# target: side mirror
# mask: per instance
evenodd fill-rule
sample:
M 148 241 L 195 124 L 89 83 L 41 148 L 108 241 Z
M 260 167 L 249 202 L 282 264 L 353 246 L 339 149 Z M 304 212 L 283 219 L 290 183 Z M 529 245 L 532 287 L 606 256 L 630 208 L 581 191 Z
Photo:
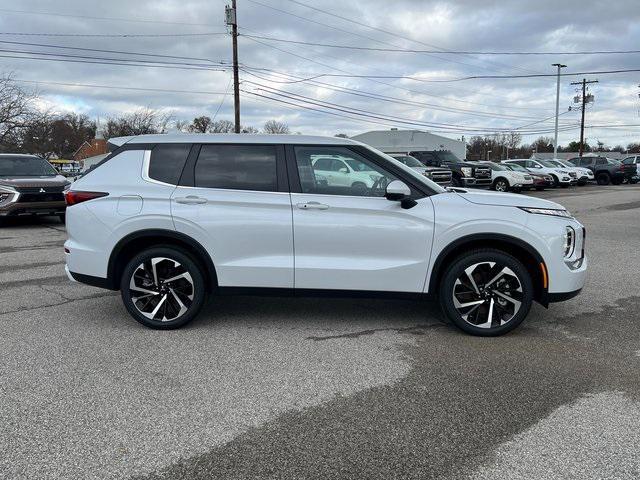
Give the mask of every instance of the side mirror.
M 385 193 L 386 198 L 391 201 L 401 201 L 401 208 L 407 209 L 411 208 L 417 205 L 417 202 L 410 197 L 411 191 L 409 187 L 403 182 L 399 180 L 393 180 L 387 185 Z
M 339 172 L 344 174 L 348 174 L 349 172 L 348 168 L 344 167 L 343 167 L 339 169 Z

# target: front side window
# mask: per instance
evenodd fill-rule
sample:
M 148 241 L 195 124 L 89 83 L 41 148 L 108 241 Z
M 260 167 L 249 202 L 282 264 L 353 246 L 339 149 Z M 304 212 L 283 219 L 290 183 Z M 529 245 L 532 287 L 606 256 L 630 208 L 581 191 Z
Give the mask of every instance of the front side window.
M 0 156 L 0 177 L 6 178 L 15 177 L 31 177 L 56 176 L 57 172 L 47 161 L 39 157 L 33 156 Z
M 607 160 L 603 158 L 598 158 L 596 161 L 596 165 L 604 165 L 608 164 Z
M 628 165 L 633 165 L 635 162 L 635 158 L 633 157 L 628 157 L 623 160 L 623 164 Z
M 173 185 L 177 185 L 189 153 L 191 146 L 190 144 L 160 144 L 152 148 L 148 172 L 149 178 Z
M 195 187 L 243 190 L 264 191 L 277 191 L 276 150 L 276 145 L 202 145 L 194 171 Z
M 584 158 L 580 159 L 580 165 L 583 166 L 589 166 L 592 164 L 592 160 L 588 158 Z
M 355 152 L 345 147 L 318 147 L 296 146 L 294 150 L 301 185 L 302 193 L 374 197 L 383 197 L 388 183 L 397 178 L 379 166 Z M 330 157 L 330 165 L 326 160 Z

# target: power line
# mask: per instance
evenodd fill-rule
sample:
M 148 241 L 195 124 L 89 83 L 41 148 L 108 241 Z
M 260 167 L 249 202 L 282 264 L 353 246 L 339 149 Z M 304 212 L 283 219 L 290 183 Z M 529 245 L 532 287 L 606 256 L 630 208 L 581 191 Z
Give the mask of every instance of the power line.
M 220 64 L 224 64 L 224 61 L 215 61 L 207 58 L 189 57 L 147 53 L 116 50 L 111 50 L 91 48 L 67 46 L 39 43 L 0 40 L 0 44 L 8 44 L 28 46 L 36 46 L 40 47 L 91 52 L 123 54 L 128 55 L 145 56 L 185 60 L 193 60 L 202 61 Z
M 203 36 L 226 35 L 227 32 L 188 33 L 158 34 L 91 34 L 69 33 L 36 33 L 14 32 L 0 32 L 0 36 L 33 36 L 56 37 L 86 37 L 109 38 L 144 38 L 167 37 L 194 37 Z
M 148 23 L 159 24 L 178 25 L 201 26 L 206 26 L 211 27 L 211 24 L 168 21 L 157 20 L 137 19 L 118 17 L 103 17 L 84 15 L 70 14 L 66 14 L 54 12 L 40 12 L 10 9 L 0 9 L 0 12 L 31 15 L 50 16 L 75 18 L 108 21 L 128 22 L 137 23 Z
M 639 54 L 640 50 L 610 50 L 588 51 L 553 51 L 549 52 L 533 51 L 472 51 L 450 50 L 429 50 L 398 48 L 365 47 L 361 46 L 321 43 L 294 40 L 260 35 L 242 34 L 242 36 L 271 41 L 294 44 L 332 48 L 345 49 L 364 51 L 409 53 L 437 53 L 459 55 L 504 55 L 517 56 L 521 55 L 526 56 L 563 55 L 594 55 L 617 54 Z
M 132 87 L 108 85 L 62 82 L 33 80 L 21 79 L 11 79 L 12 82 L 35 84 L 36 85 L 42 84 L 47 85 L 76 87 L 87 88 L 96 88 L 122 90 L 141 91 L 164 93 L 178 93 L 195 94 L 218 95 L 226 95 L 228 91 L 222 92 L 206 91 L 188 90 L 168 89 L 152 88 Z

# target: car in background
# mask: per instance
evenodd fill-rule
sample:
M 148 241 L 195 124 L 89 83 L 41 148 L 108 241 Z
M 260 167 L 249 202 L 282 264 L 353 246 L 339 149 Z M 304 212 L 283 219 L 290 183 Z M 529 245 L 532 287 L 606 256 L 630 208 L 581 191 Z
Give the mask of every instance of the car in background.
M 322 156 L 311 159 L 316 179 L 330 187 L 350 187 L 355 190 L 365 191 L 368 189 L 373 189 L 386 186 L 381 184 L 383 178 L 378 172 L 371 170 L 369 166 L 363 162 L 360 162 L 354 159 L 337 156 Z
M 504 167 L 517 172 L 529 174 L 532 178 L 533 182 L 533 186 L 536 190 L 541 191 L 547 188 L 555 188 L 553 179 L 550 175 L 544 174 L 540 174 L 531 172 L 525 168 L 518 164 L 512 163 L 501 163 Z
M 554 182 L 554 186 L 568 187 L 568 186 L 577 184 L 577 174 L 574 172 L 570 172 L 564 169 L 561 169 L 543 160 L 525 159 L 512 159 L 503 161 L 503 163 L 511 163 L 518 164 L 530 171 L 536 173 L 541 173 L 550 175 Z
M 71 184 L 65 177 L 61 175 L 45 160 L 39 156 L 20 154 L 0 154 L 0 222 L 7 217 L 21 216 L 46 215 L 58 216 L 64 224 L 66 205 L 63 192 Z
M 513 191 L 518 192 L 524 189 L 527 190 L 533 187 L 533 178 L 529 172 L 520 172 L 507 168 L 507 166 L 494 162 L 482 162 L 490 167 L 492 175 L 492 189 L 501 192 Z
M 598 185 L 607 185 L 611 184 L 618 185 L 622 184 L 625 180 L 632 181 L 636 174 L 636 170 L 635 165 L 626 165 L 617 161 L 604 156 L 594 155 L 585 155 L 581 157 L 575 157 L 568 160 L 573 165 L 590 169 L 594 173 L 596 181 Z
M 475 162 L 469 162 L 461 160 L 454 154 L 451 151 L 445 150 L 439 151 L 412 151 L 407 154 L 417 159 L 426 166 L 433 167 L 448 167 L 452 172 L 452 185 L 459 187 L 490 188 L 492 184 L 491 175 L 491 171 L 488 166 L 479 164 Z
M 415 158 L 409 155 L 404 155 L 394 154 L 390 156 L 407 166 L 415 170 L 436 183 L 442 186 L 450 186 L 452 183 L 452 173 L 450 169 L 445 167 L 434 167 L 426 166 Z
M 571 172 L 575 172 L 577 175 L 577 185 L 582 186 L 586 185 L 589 181 L 593 181 L 595 177 L 592 171 L 587 168 L 575 166 L 565 161 L 556 158 L 547 160 L 547 162 L 552 164 L 564 170 Z
M 625 166 L 630 165 L 635 165 L 636 169 L 636 172 L 635 179 L 632 178 L 632 183 L 637 183 L 640 179 L 640 155 L 636 155 L 634 156 L 629 156 L 622 160 L 622 162 Z

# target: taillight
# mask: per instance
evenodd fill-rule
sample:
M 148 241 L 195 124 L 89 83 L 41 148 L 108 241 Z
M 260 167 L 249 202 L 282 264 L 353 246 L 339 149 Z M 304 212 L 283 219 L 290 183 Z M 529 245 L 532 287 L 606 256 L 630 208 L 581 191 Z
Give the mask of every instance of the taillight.
M 74 191 L 70 190 L 65 193 L 65 199 L 67 206 L 71 206 L 90 200 L 106 196 L 108 195 L 108 193 L 102 192 L 75 191 Z
M 625 166 L 624 164 L 620 164 L 620 170 L 623 171 L 625 170 Z

